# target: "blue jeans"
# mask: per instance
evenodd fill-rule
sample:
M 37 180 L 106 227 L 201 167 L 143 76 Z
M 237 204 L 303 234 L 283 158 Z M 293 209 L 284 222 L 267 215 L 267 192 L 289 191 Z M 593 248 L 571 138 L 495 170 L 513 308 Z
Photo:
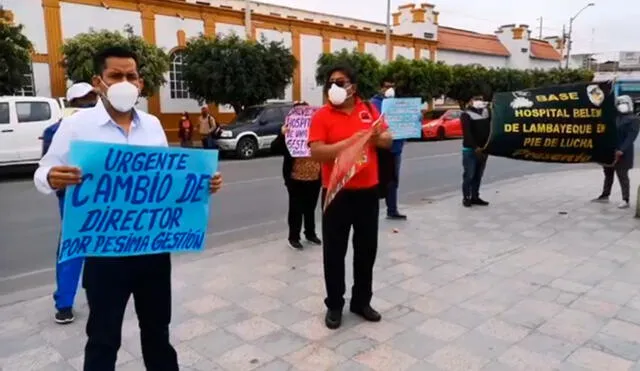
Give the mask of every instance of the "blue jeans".
M 463 175 L 463 179 L 462 190 L 464 198 L 473 199 L 479 198 L 479 190 L 482 178 L 486 165 L 487 159 L 487 155 L 478 155 L 473 150 L 465 148 L 462 153 Z
M 394 153 L 395 173 L 394 175 L 395 179 L 391 183 L 388 188 L 387 194 L 385 198 L 387 209 L 387 216 L 393 216 L 399 214 L 398 207 L 398 195 L 399 177 L 401 162 L 401 153 Z
M 56 254 L 56 290 L 53 295 L 56 310 L 72 308 L 77 290 L 84 259 L 82 258 L 71 259 L 61 263 L 57 263 L 58 255 L 60 251 L 60 246 L 61 240 L 59 237 L 58 244 L 58 248 Z M 58 194 L 59 209 L 61 220 L 63 215 L 64 195 Z

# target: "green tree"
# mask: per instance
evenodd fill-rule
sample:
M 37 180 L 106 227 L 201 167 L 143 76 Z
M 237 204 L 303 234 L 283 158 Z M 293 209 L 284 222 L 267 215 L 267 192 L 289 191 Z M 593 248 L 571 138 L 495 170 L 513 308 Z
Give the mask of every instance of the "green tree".
M 358 77 L 358 82 L 357 84 L 359 93 L 365 100 L 379 92 L 381 73 L 381 67 L 380 63 L 373 55 L 359 52 L 355 50 L 349 52 L 346 48 L 339 51 L 321 55 L 317 61 L 316 78 L 317 84 L 324 85 L 328 76 L 327 75 L 334 66 L 340 65 L 344 65 L 348 66 L 354 70 Z
M 492 90 L 489 80 L 489 71 L 484 67 L 480 65 L 455 65 L 451 67 L 452 77 L 452 81 L 447 94 L 448 97 L 457 101 L 461 108 L 464 108 L 468 101 L 475 96 L 480 95 L 486 96 L 485 100 L 491 98 Z
M 410 60 L 403 57 L 400 57 L 390 63 L 382 67 L 382 73 L 383 79 L 389 79 L 396 83 L 396 93 L 398 97 L 419 97 L 428 102 L 434 98 L 442 96 L 448 91 L 453 77 L 451 67 L 441 63 L 437 63 L 427 60 Z
M 497 69 L 490 69 L 487 71 L 488 81 L 490 85 L 490 99 L 494 93 L 515 91 L 530 88 L 532 83 L 529 71 L 506 68 L 499 68 Z
M 31 58 L 32 44 L 26 36 L 22 32 L 24 26 L 11 24 L 0 17 L 0 96 L 5 95 L 12 95 L 26 83 L 26 75 L 31 73 Z M 4 12 L 0 6 L 0 15 Z
M 297 62 L 289 49 L 281 42 L 268 42 L 263 38 L 258 42 L 241 40 L 236 34 L 225 37 L 212 37 L 202 36 L 189 41 L 184 52 L 184 68 L 183 77 L 187 84 L 192 95 L 203 102 L 212 102 L 231 105 L 237 113 L 241 112 L 245 107 L 262 103 L 269 99 L 280 96 L 291 82 Z
M 138 55 L 139 63 L 138 69 L 144 81 L 144 88 L 141 95 L 148 96 L 154 94 L 166 81 L 163 75 L 169 70 L 169 60 L 165 52 L 160 48 L 147 42 L 141 37 L 134 35 L 132 28 L 128 26 L 123 32 L 107 31 L 108 30 L 96 31 L 92 29 L 88 32 L 80 34 L 66 41 L 62 49 L 64 57 L 63 65 L 66 69 L 67 77 L 72 81 L 90 81 L 94 74 L 93 58 L 100 51 L 106 48 L 116 46 L 128 48 Z

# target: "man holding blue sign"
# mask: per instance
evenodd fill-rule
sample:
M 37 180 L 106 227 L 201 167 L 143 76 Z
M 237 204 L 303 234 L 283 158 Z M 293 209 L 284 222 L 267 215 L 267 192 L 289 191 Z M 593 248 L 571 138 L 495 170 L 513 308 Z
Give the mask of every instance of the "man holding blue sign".
M 393 155 L 395 164 L 395 174 L 394 181 L 389 185 L 387 194 L 385 198 L 387 209 L 387 218 L 394 220 L 405 220 L 407 219 L 406 215 L 401 214 L 398 209 L 398 195 L 399 177 L 402 152 L 405 140 L 403 139 L 394 139 L 390 150 Z M 381 84 L 380 92 L 371 98 L 370 102 L 377 108 L 378 112 L 383 112 L 382 108 L 383 102 L 386 98 L 395 98 L 395 83 L 389 79 L 384 79 Z
M 171 316 L 171 261 L 166 249 L 154 248 L 144 256 L 140 243 L 134 247 L 121 245 L 119 237 L 108 243 L 113 236 L 103 236 L 103 242 L 97 242 L 107 229 L 129 232 L 131 239 L 144 240 L 145 234 L 162 229 L 169 230 L 180 222 L 180 200 L 175 200 L 175 209 L 168 213 L 166 208 L 150 209 L 134 208 L 130 205 L 158 202 L 169 195 L 168 173 L 188 168 L 188 150 L 160 150 L 169 146 L 162 126 L 157 118 L 134 108 L 143 85 L 138 69 L 137 56 L 130 51 L 119 47 L 104 49 L 95 58 L 93 83 L 102 100 L 94 107 L 64 119 L 47 153 L 42 159 L 34 176 L 35 185 L 40 192 L 48 194 L 68 188 L 60 260 L 74 256 L 86 256 L 83 279 L 90 311 L 86 330 L 88 338 L 85 350 L 84 371 L 114 371 L 121 340 L 122 321 L 129 297 L 133 295 L 140 328 L 143 359 L 147 370 L 179 371 L 177 355 L 169 340 L 169 327 Z M 102 155 L 104 168 L 101 174 L 73 166 L 84 162 L 91 163 L 92 157 Z M 222 187 L 222 179 L 219 173 L 206 177 L 203 192 L 214 193 Z M 74 245 L 68 235 L 83 231 L 88 233 L 78 240 L 86 244 Z M 198 198 L 202 192 L 196 192 L 199 187 L 191 187 L 183 202 Z M 91 202 L 95 208 L 85 212 L 84 219 L 76 220 L 80 209 Z M 123 199 L 129 202 L 130 210 L 120 207 Z M 201 174 L 197 184 L 203 183 Z M 151 148 L 143 151 L 142 146 Z

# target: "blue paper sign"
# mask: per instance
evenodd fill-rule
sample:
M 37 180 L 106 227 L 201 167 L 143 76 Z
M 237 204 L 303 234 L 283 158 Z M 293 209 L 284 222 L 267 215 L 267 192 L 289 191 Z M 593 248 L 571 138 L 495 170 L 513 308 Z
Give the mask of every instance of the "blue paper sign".
M 399 139 L 420 138 L 422 129 L 421 122 L 421 108 L 422 104 L 420 98 L 389 98 L 382 101 L 382 112 L 391 131 L 394 140 Z
M 66 192 L 59 258 L 60 262 L 79 257 L 118 257 L 164 253 L 200 251 L 204 249 L 209 213 L 209 182 L 218 165 L 218 151 L 140 146 L 81 141 L 73 141 L 70 148 L 69 161 L 71 165 L 79 167 L 82 172 L 82 184 L 69 187 Z

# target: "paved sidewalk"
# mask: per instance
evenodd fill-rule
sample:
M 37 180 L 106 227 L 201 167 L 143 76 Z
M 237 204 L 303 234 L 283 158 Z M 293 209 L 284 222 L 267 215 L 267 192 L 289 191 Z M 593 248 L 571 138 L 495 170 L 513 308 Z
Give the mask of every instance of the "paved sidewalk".
M 382 323 L 365 323 L 346 312 L 342 329 L 330 331 L 323 326 L 323 285 L 320 247 L 297 252 L 286 248 L 283 240 L 250 245 L 217 255 L 207 254 L 174 266 L 174 308 L 172 337 L 184 370 L 266 370 L 275 371 L 298 370 L 394 370 L 499 370 L 640 370 L 640 220 L 633 219 L 633 210 L 620 211 L 612 205 L 589 204 L 588 200 L 600 192 L 601 170 L 592 170 L 539 175 L 485 187 L 484 196 L 493 204 L 488 208 L 462 209 L 457 195 L 408 209 L 409 222 L 382 222 L 380 236 L 380 247 L 375 274 L 374 306 L 384 314 Z M 52 323 L 52 300 L 48 297 L 0 308 L 0 367 L 4 370 L 81 370 L 87 309 L 84 303 L 78 308 L 78 323 L 62 327 Z M 136 319 L 129 305 L 117 370 L 143 371 Z M 631 179 L 640 180 L 640 173 L 634 173 Z

